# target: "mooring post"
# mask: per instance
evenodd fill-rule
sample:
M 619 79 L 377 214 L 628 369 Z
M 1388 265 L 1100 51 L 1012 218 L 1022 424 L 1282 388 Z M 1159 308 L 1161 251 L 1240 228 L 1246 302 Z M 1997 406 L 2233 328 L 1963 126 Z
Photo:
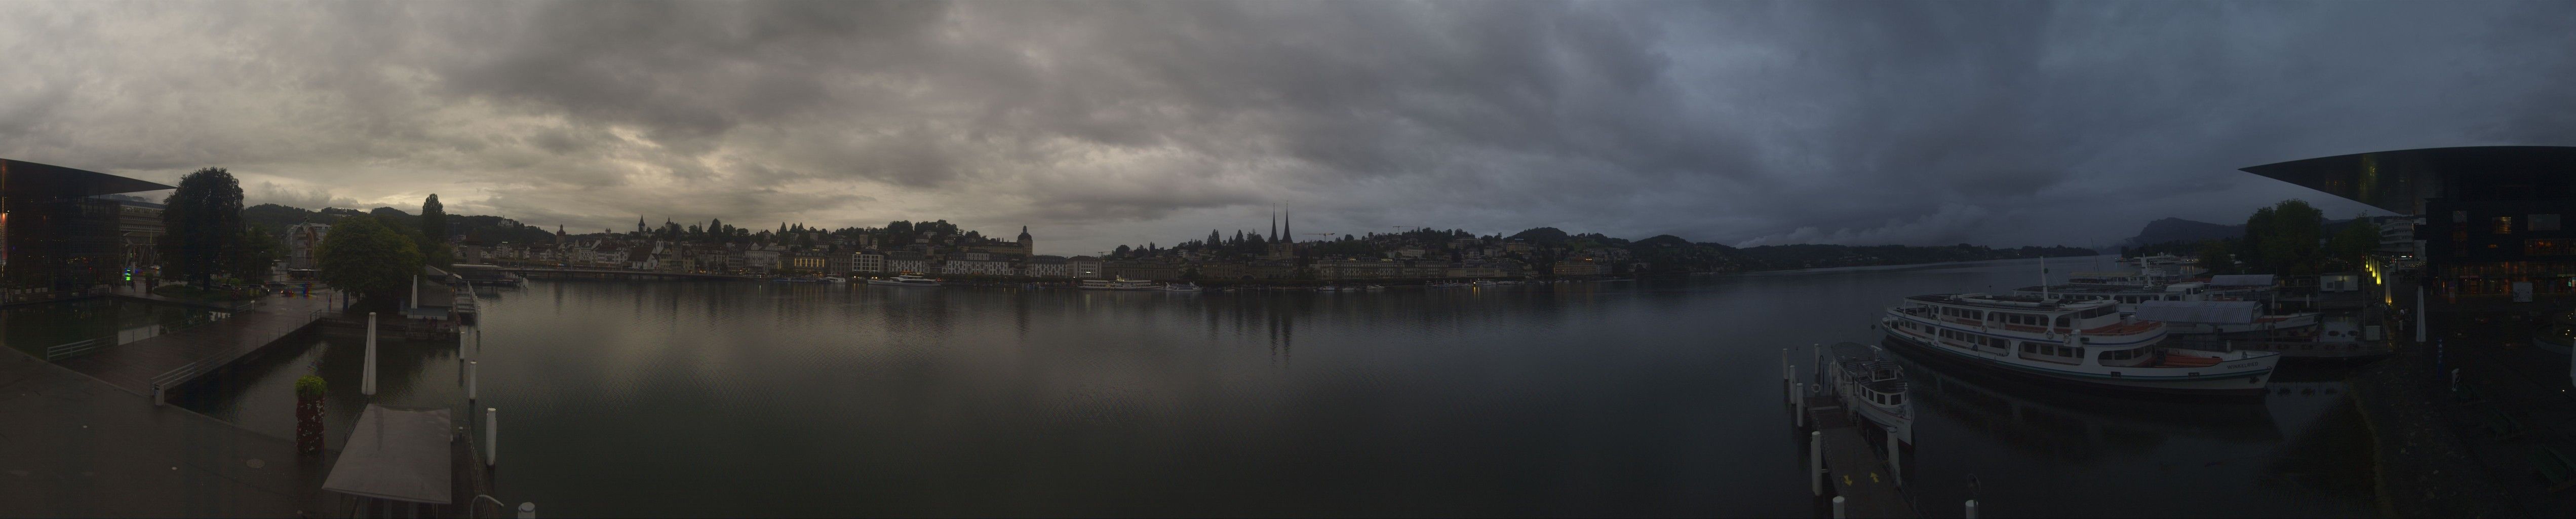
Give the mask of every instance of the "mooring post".
M 484 424 L 485 424 L 486 440 L 484 445 L 487 456 L 487 467 L 497 467 L 497 408 L 486 408 Z
M 535 506 L 533 502 L 524 502 L 518 507 L 517 516 L 518 519 L 536 519 Z
M 1824 471 L 1824 456 L 1821 449 L 1822 442 L 1821 437 L 1821 431 L 1810 432 L 1810 462 L 1811 492 L 1818 497 L 1823 497 Z
M 1900 487 L 1904 486 L 1903 472 L 1901 466 L 1901 452 L 1897 429 L 1893 427 L 1886 427 L 1887 441 L 1888 465 L 1896 486 Z
M 365 338 L 365 355 L 362 380 L 362 394 L 370 396 L 376 393 L 377 381 L 377 317 L 375 312 L 369 312 Z
M 1836 496 L 1831 499 L 1831 517 L 1834 519 L 1847 519 L 1846 504 L 1846 498 L 1843 496 Z
M 1793 401 L 1793 426 L 1802 429 L 1806 427 L 1805 416 L 1806 412 L 1805 399 L 1802 394 L 1806 392 L 1804 382 L 1794 383 L 1792 395 Z
M 156 383 L 151 386 L 155 406 L 157 407 L 165 405 L 164 393 L 160 384 Z
M 477 388 L 477 361 L 468 361 L 466 366 L 467 382 L 466 387 L 469 400 L 469 404 L 478 399 Z
M 1965 502 L 1965 511 L 1964 515 L 1965 519 L 1977 519 L 1979 514 L 1979 506 L 1978 501 L 1974 499 L 1970 499 Z

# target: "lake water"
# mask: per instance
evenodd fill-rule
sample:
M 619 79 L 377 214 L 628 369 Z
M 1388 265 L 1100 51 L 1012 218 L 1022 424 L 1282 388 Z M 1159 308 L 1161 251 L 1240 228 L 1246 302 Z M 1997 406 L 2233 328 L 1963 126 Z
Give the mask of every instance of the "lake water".
M 1780 349 L 1840 341 L 1877 342 L 1877 312 L 1905 294 L 2005 290 L 2038 280 L 2034 261 L 1996 262 L 1709 276 L 1687 282 L 1562 284 L 1474 289 L 1402 289 L 1365 293 L 1167 293 L 722 282 L 543 281 L 486 295 L 478 361 L 480 406 L 501 409 L 500 497 L 560 516 L 1033 515 L 1260 516 L 1811 516 L 1800 434 L 1792 430 L 1779 387 Z M 1985 517 L 2370 515 L 2364 437 L 2331 368 L 2288 367 L 2279 393 L 2216 405 L 2098 396 L 1917 368 L 1918 446 L 1906 459 L 1912 491 L 1927 516 L 1956 516 L 1958 501 L 1979 497 Z M 208 383 L 182 405 L 284 437 L 291 426 L 291 378 L 317 372 L 331 380 L 334 430 L 344 430 L 367 400 L 358 395 L 359 340 L 324 338 Z M 455 343 L 387 343 L 381 403 L 465 409 Z

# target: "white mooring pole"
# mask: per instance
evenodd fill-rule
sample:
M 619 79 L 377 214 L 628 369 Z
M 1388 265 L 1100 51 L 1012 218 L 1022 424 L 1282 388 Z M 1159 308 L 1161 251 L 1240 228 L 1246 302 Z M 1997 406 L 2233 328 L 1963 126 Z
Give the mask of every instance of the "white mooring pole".
M 1846 504 L 1846 498 L 1843 496 L 1836 496 L 1831 499 L 1831 517 L 1834 519 L 1847 519 Z
M 1805 383 L 1799 382 L 1793 385 L 1792 399 L 1793 403 L 1793 425 L 1802 429 L 1806 427 L 1805 415 L 1806 413 L 1804 395 L 1805 391 Z
M 1815 431 L 1810 434 L 1810 459 L 1811 493 L 1819 498 L 1823 496 L 1824 475 L 1823 456 L 1821 449 L 1821 431 Z
M 535 506 L 533 502 L 524 502 L 518 507 L 517 514 L 517 519 L 536 519 Z
M 466 387 L 470 405 L 478 399 L 477 388 L 477 361 L 468 361 L 466 367 L 467 382 Z
M 1896 428 L 1889 426 L 1886 430 L 1888 438 L 1887 442 L 1888 464 L 1896 486 L 1900 487 L 1904 486 L 1903 472 L 1901 468 L 1901 454 L 1900 445 Z
M 486 437 L 485 446 L 487 457 L 487 467 L 497 467 L 497 408 L 486 408 L 485 421 L 484 419 Z
M 369 312 L 365 337 L 365 364 L 363 368 L 362 385 L 362 394 L 370 396 L 376 393 L 377 381 L 377 317 L 375 312 Z
M 1965 502 L 1965 519 L 1977 519 L 1979 515 L 1979 506 L 1978 501 L 1974 499 L 1970 499 Z

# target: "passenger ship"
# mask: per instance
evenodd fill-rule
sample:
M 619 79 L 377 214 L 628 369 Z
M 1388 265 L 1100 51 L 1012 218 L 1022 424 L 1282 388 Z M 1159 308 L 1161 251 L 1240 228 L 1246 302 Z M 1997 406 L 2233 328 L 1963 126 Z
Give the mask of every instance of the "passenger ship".
M 1933 353 L 1935 357 L 1998 370 L 2011 374 L 2115 389 L 2186 393 L 2260 393 L 2280 356 L 2275 352 L 2249 351 L 2223 352 L 2163 346 L 2167 331 L 2163 322 L 2133 320 L 2121 314 L 2115 300 L 2064 301 L 2031 297 L 1971 293 L 1912 296 L 1888 310 L 1882 321 L 1889 337 L 1897 344 Z
M 1830 373 L 1833 391 L 1859 414 L 1872 422 L 1891 429 L 1900 442 L 1907 445 L 1914 443 L 1912 436 L 1913 414 L 1903 370 L 1874 346 L 1845 342 L 1828 346 L 1827 353 L 1831 356 L 1834 368 Z

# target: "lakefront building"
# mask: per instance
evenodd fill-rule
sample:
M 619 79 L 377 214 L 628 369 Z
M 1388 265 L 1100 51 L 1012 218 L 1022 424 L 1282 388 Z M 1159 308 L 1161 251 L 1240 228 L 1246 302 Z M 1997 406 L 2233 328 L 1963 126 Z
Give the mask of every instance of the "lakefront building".
M 13 296 L 28 291 L 75 290 L 118 280 L 128 263 L 129 250 L 121 228 L 121 202 L 96 196 L 101 195 L 175 189 L 169 185 L 71 168 L 0 158 L 0 282 Z
M 2542 146 L 2482 146 L 2385 151 L 2300 160 L 2249 167 L 2242 170 L 2418 218 L 2411 237 L 2421 244 L 2422 281 L 2436 299 L 2528 301 L 2532 298 L 2565 298 L 2576 292 L 2576 234 L 2563 225 L 2568 212 L 2576 212 L 2576 147 Z

